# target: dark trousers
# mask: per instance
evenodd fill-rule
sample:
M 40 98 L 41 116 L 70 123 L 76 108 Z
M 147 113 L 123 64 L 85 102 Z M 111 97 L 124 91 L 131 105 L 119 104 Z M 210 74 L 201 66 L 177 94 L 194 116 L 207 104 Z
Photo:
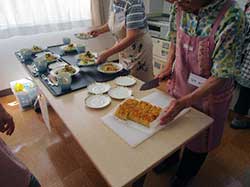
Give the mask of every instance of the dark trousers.
M 178 169 L 176 175 L 179 178 L 184 180 L 188 180 L 191 179 L 197 175 L 205 160 L 208 154 L 209 153 L 197 153 L 192 151 L 185 147 L 182 158 L 178 167 Z M 132 186 L 135 187 L 143 187 L 144 182 L 146 177 L 146 175 L 144 175 L 135 182 L 134 182 Z M 171 157 L 175 157 L 180 155 L 174 153 L 173 156 L 171 156 L 170 159 L 174 159 Z M 179 150 L 178 152 L 180 152 Z
M 31 175 L 29 187 L 41 187 L 40 183 L 38 181 L 34 175 Z
M 244 87 L 240 85 L 238 86 L 240 86 L 240 90 L 239 97 L 235 106 L 234 109 L 235 112 L 241 115 L 248 115 L 248 112 L 250 108 L 250 88 Z
M 196 176 L 198 173 L 206 158 L 208 154 L 209 153 L 197 153 L 192 151 L 187 148 L 185 148 L 184 151 L 183 156 L 182 158 L 176 174 L 176 176 L 182 179 L 190 179 Z

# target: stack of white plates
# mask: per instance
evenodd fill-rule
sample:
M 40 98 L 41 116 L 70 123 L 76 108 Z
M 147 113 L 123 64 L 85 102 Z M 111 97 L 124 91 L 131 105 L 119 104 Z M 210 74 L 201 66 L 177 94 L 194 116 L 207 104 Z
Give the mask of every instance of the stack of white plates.
M 100 109 L 108 106 L 111 102 L 111 98 L 107 95 L 102 95 L 109 91 L 111 87 L 109 84 L 105 83 L 96 83 L 89 85 L 87 89 L 89 90 L 87 91 L 92 95 L 90 95 L 85 99 L 85 103 L 87 107 L 94 109 Z
M 132 90 L 125 87 L 119 87 L 121 86 L 114 88 L 109 91 L 108 94 L 111 98 L 115 99 L 120 100 L 126 99 L 132 96 Z
M 99 109 L 103 108 L 107 106 L 111 103 L 111 98 L 109 96 L 105 95 L 92 95 L 88 96 L 85 100 L 86 107 L 87 105 L 90 108 L 95 109 Z
M 119 77 L 115 79 L 115 83 L 119 86 L 123 86 L 127 87 L 132 86 L 136 84 L 136 79 L 133 78 L 129 76 L 123 76 Z
M 88 86 L 88 91 L 91 95 L 86 98 L 85 101 L 86 106 L 90 108 L 96 109 L 100 109 L 108 106 L 111 102 L 111 98 L 118 100 L 121 100 L 126 99 L 132 96 L 132 90 L 126 87 L 132 86 L 136 84 L 136 79 L 133 78 L 128 76 L 122 76 L 124 77 L 119 77 L 115 79 L 115 84 L 116 82 L 117 87 L 111 89 L 110 85 L 106 83 L 95 83 Z M 102 95 L 105 94 L 108 93 L 108 95 Z

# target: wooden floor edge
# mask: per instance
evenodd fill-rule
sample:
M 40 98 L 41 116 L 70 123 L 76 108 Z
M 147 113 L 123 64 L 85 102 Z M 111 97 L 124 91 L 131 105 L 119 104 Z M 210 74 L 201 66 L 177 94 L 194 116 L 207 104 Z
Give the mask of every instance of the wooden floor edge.
M 13 93 L 11 89 L 9 87 L 8 89 L 2 90 L 0 90 L 0 97 L 4 97 L 9 95 L 13 95 Z

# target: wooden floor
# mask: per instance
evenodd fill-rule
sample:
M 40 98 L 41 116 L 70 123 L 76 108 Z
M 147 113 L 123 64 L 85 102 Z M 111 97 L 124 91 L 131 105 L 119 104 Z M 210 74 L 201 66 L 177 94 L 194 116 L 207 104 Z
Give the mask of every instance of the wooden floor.
M 44 125 L 40 115 L 31 110 L 24 112 L 20 112 L 18 104 L 16 105 L 14 96 L 0 97 L 0 101 L 8 111 L 14 117 L 16 124 L 16 129 L 14 134 L 10 137 L 1 134 L 1 136 L 11 148 L 20 160 L 22 160 L 39 180 L 43 187 L 106 187 L 107 185 L 81 148 L 79 146 L 54 111 L 50 108 L 51 120 L 53 126 L 52 133 L 49 133 Z M 230 118 L 225 128 L 223 140 L 221 146 L 216 150 L 210 154 L 199 174 L 193 182 L 192 187 L 250 187 L 250 130 L 232 130 L 229 126 Z M 167 187 L 169 178 L 174 172 L 175 168 L 172 168 L 166 173 L 160 176 L 150 173 L 146 180 L 145 187 Z

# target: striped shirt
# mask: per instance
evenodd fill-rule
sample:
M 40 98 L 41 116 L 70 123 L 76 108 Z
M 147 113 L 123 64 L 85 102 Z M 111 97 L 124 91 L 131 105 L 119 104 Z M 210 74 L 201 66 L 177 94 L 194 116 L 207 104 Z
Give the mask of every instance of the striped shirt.
M 241 73 L 239 77 L 237 77 L 237 82 L 241 85 L 245 87 L 250 88 L 250 0 L 247 0 L 246 6 L 245 6 L 246 24 L 245 39 L 244 43 L 244 47 L 242 59 L 241 68 Z
M 125 20 L 125 24 L 127 29 L 138 29 L 147 30 L 148 26 L 147 23 L 147 19 L 145 14 L 145 10 L 144 1 L 142 0 L 118 0 L 118 2 L 113 1 L 111 5 L 111 11 L 117 13 L 121 11 L 125 11 L 125 15 L 126 19 Z M 127 2 L 127 6 L 126 8 L 126 4 Z

